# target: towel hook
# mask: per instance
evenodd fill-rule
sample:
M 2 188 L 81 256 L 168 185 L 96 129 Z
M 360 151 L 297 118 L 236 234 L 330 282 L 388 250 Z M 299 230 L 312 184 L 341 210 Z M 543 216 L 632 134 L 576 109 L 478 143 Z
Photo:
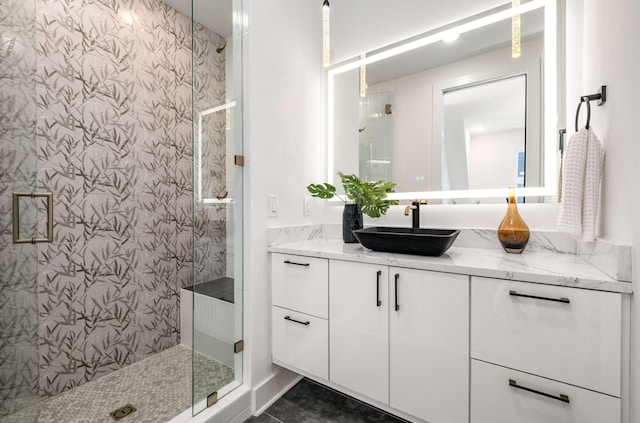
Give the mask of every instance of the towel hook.
M 597 106 L 601 106 L 605 104 L 607 99 L 606 90 L 606 86 L 603 85 L 598 93 L 590 95 L 582 96 L 576 112 L 575 127 L 576 133 L 578 130 L 580 110 L 583 102 L 587 104 L 587 118 L 586 129 L 589 129 L 591 112 L 590 105 L 590 101 L 596 100 L 600 100 Z

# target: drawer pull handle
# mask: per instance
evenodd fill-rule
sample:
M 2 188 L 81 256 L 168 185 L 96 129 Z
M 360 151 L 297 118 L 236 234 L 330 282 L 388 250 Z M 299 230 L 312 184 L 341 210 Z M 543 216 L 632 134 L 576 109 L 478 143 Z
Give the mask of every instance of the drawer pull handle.
M 382 271 L 377 271 L 376 292 L 376 303 L 377 307 L 380 307 L 381 305 L 380 294 L 380 280 L 382 273 Z
M 294 265 L 307 267 L 311 265 L 308 263 L 301 263 L 293 262 L 289 260 L 285 260 L 284 262 L 285 264 L 289 264 Z
M 307 326 L 311 324 L 310 323 L 309 321 L 304 322 L 294 319 L 293 319 L 289 316 L 285 316 L 284 319 L 289 321 L 297 323 L 303 325 Z
M 524 294 L 521 294 L 511 290 L 508 295 L 512 296 L 528 298 L 543 300 L 548 301 L 564 303 L 569 304 L 570 300 L 567 298 L 553 298 L 537 296 Z
M 395 281 L 394 285 L 395 295 L 395 311 L 399 311 L 398 294 L 398 284 L 400 276 L 398 273 L 396 274 L 395 275 Z
M 515 380 L 509 379 L 509 386 L 539 395 L 567 403 L 570 403 L 570 398 L 566 395 L 561 394 L 558 396 L 552 395 L 547 393 L 536 390 L 519 385 L 517 383 Z

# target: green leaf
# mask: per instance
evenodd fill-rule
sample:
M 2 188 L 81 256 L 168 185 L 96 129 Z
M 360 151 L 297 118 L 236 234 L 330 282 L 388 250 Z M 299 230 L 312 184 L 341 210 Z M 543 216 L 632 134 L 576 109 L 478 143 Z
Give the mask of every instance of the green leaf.
M 395 183 L 383 181 L 363 182 L 355 175 L 345 175 L 340 172 L 338 172 L 343 184 L 347 198 L 355 202 L 361 209 L 363 213 L 373 218 L 379 217 L 385 214 L 391 205 L 395 205 L 399 204 L 397 200 L 386 200 L 387 193 L 394 192 Z
M 341 179 L 345 193 L 346 198 L 352 201 L 359 206 L 363 213 L 373 218 L 379 217 L 385 214 L 388 210 L 390 206 L 399 204 L 398 200 L 386 200 L 387 194 L 393 192 L 396 184 L 392 182 L 383 181 L 363 182 L 355 175 L 346 175 L 341 172 L 336 173 Z M 328 183 L 321 184 L 311 184 L 307 186 L 307 190 L 315 197 L 329 199 L 335 196 L 341 197 L 336 192 L 336 187 Z
M 313 197 L 328 199 L 332 198 L 335 194 L 336 190 L 335 186 L 328 183 L 322 184 L 311 184 L 307 186 L 307 189 Z

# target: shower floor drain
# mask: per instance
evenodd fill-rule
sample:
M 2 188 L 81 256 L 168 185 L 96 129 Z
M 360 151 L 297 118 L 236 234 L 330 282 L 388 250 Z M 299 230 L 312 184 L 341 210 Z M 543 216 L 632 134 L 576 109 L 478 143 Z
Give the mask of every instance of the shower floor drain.
M 110 416 L 114 418 L 117 421 L 125 417 L 126 417 L 136 411 L 136 408 L 129 404 L 128 404 L 110 413 Z

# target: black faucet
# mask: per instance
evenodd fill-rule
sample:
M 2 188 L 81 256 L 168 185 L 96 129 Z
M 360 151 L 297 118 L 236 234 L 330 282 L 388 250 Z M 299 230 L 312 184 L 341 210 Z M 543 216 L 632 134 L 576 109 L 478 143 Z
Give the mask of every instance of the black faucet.
M 410 210 L 412 214 L 412 228 L 420 228 L 420 204 L 427 204 L 427 200 L 412 200 L 410 205 L 406 207 L 404 213 L 408 217 Z

